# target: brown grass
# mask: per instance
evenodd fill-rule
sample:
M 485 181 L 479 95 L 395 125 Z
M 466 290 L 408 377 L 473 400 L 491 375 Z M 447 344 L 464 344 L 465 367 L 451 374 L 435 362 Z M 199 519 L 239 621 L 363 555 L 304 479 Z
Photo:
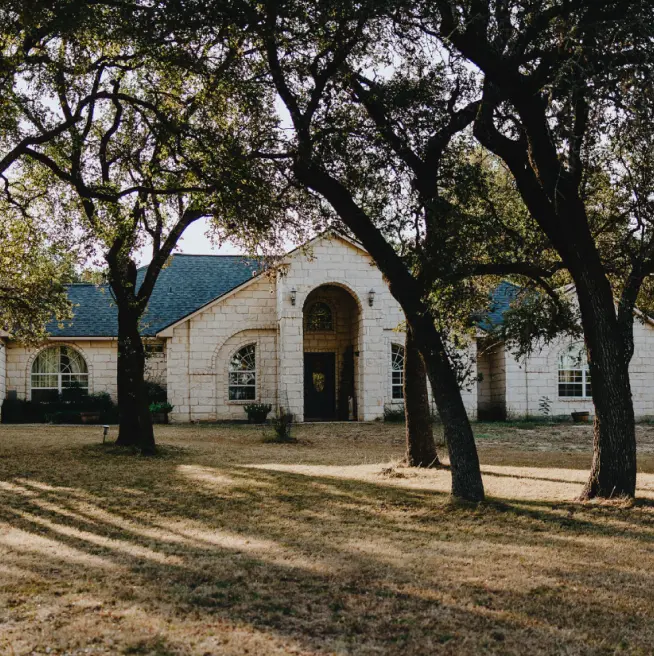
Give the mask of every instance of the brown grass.
M 260 431 L 246 426 L 160 427 L 161 456 L 145 460 L 102 445 L 99 427 L 0 426 L 0 654 L 149 654 L 154 655 L 255 654 L 652 654 L 654 650 L 654 429 L 639 426 L 640 453 L 639 502 L 634 506 L 572 503 L 583 482 L 590 459 L 590 427 L 478 424 L 476 430 L 489 502 L 475 508 L 448 502 L 449 474 L 445 471 L 415 471 L 397 466 L 403 452 L 402 425 L 314 425 L 297 428 L 298 445 L 263 444 Z

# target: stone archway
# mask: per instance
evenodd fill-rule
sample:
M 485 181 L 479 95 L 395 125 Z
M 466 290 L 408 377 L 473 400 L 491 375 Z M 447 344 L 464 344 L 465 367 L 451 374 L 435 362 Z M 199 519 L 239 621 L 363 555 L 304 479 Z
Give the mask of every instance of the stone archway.
M 304 421 L 357 420 L 357 394 L 359 373 L 358 358 L 360 350 L 361 314 L 358 303 L 351 293 L 340 285 L 324 284 L 315 288 L 307 295 L 303 308 L 304 403 Z

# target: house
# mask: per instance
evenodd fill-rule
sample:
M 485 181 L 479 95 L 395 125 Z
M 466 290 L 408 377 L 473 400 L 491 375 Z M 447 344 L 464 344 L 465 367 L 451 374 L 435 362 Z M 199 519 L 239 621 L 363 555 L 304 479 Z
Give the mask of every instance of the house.
M 504 281 L 494 291 L 489 314 L 481 324 L 477 342 L 477 370 L 480 375 L 477 387 L 478 419 L 504 419 L 543 416 L 545 405 L 550 416 L 569 416 L 571 412 L 586 411 L 594 413 L 591 395 L 592 385 L 583 341 L 564 336 L 549 344 L 535 348 L 530 357 L 519 359 L 494 333 L 504 314 L 517 295 L 518 287 Z M 635 416 L 641 419 L 654 417 L 654 387 L 651 382 L 654 372 L 654 322 L 639 314 L 634 324 L 634 355 L 630 364 L 630 378 Z
M 403 315 L 369 254 L 356 242 L 338 234 L 324 234 L 286 256 L 276 267 L 265 270 L 258 260 L 240 256 L 174 255 L 161 273 L 141 326 L 148 352 L 147 377 L 164 385 L 174 409 L 170 420 L 178 422 L 244 419 L 243 405 L 256 401 L 287 407 L 299 421 L 340 419 L 366 421 L 382 417 L 385 407 L 401 404 L 404 348 Z M 62 325 L 49 325 L 50 340 L 36 349 L 7 340 L 0 352 L 0 398 L 49 399 L 73 381 L 93 392 L 105 391 L 116 397 L 117 316 L 108 287 L 91 285 L 71 285 L 68 293 L 74 305 L 74 319 Z M 468 412 L 474 417 L 477 409 L 477 389 L 462 392 Z

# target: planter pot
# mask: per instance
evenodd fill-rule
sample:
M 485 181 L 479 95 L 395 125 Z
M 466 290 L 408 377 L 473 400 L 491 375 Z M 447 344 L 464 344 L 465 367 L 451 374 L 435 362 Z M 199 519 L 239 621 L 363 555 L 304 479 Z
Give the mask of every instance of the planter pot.
M 580 411 L 571 413 L 572 419 L 574 423 L 590 423 L 590 411 Z
M 262 424 L 266 423 L 266 421 L 268 413 L 264 413 L 266 414 L 254 414 L 248 415 L 248 422 L 252 424 Z
M 82 424 L 96 424 L 100 422 L 100 412 L 80 412 L 80 419 Z
M 152 414 L 152 417 L 153 423 L 158 424 L 167 424 L 169 423 L 168 418 L 168 413 L 166 412 L 157 412 Z

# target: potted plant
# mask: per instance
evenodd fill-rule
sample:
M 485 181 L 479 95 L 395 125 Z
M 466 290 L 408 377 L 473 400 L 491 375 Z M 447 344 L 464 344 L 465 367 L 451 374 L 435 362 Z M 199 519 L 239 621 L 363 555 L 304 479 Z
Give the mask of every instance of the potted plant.
M 265 423 L 266 419 L 272 408 L 271 404 L 255 403 L 243 405 L 244 410 L 248 417 L 248 422 L 258 424 Z
M 150 404 L 149 408 L 152 415 L 153 422 L 160 424 L 169 424 L 168 414 L 173 410 L 174 406 L 167 402 L 155 402 Z
M 590 423 L 590 411 L 578 411 L 576 412 L 572 412 L 571 415 L 574 423 Z

